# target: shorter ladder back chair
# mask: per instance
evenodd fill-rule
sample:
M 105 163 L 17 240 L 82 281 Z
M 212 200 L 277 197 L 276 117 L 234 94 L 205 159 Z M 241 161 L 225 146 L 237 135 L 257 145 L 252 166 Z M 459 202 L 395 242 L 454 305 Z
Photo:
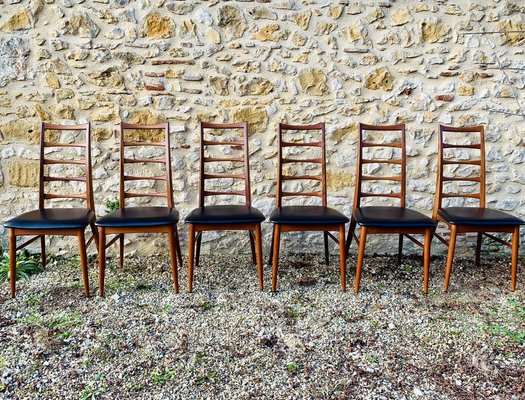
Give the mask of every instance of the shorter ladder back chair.
M 353 209 L 347 241 L 347 254 L 353 237 L 359 245 L 354 290 L 357 294 L 359 290 L 367 236 L 371 234 L 399 234 L 398 251 L 398 265 L 401 261 L 403 244 L 403 238 L 406 237 L 423 249 L 424 287 L 424 292 L 428 293 L 431 240 L 437 224 L 430 218 L 416 211 L 406 208 L 406 149 L 405 124 L 382 126 L 359 124 L 360 136 L 357 159 L 356 185 L 355 189 Z M 364 148 L 392 148 L 392 158 L 396 149 L 400 153 L 399 158 L 378 159 L 374 158 L 365 158 Z M 400 206 L 362 206 L 362 199 L 366 197 L 392 198 L 399 199 Z M 386 175 L 374 174 L 364 171 L 364 166 L 370 164 L 385 165 L 397 165 L 400 173 L 393 172 L 392 175 Z M 399 182 L 399 192 L 392 192 L 373 190 L 381 188 L 381 181 Z M 368 132 L 390 133 L 395 139 L 375 141 Z M 423 244 L 413 237 L 412 234 L 423 234 L 425 239 Z M 357 224 L 361 227 L 359 239 L 354 232 Z M 370 183 L 370 187 L 365 187 L 364 182 Z
M 92 186 L 90 137 L 90 124 L 70 125 L 58 125 L 42 122 L 41 127 L 40 152 L 39 192 L 38 210 L 30 211 L 20 215 L 4 223 L 9 232 L 10 282 L 11 297 L 15 297 L 16 283 L 16 251 L 39 239 L 41 244 L 42 262 L 44 268 L 46 263 L 45 236 L 50 235 L 77 236 L 79 243 L 81 267 L 85 295 L 89 297 L 88 264 L 87 260 L 86 249 L 93 239 L 97 242 L 97 233 L 94 225 L 95 219 L 95 211 Z M 68 194 L 64 193 L 51 193 L 46 190 L 46 183 L 54 183 L 81 182 L 85 184 L 83 193 Z M 50 199 L 78 199 L 86 202 L 86 206 L 82 208 L 49 208 L 45 206 L 45 202 Z M 84 153 L 82 159 L 76 159 L 74 155 L 52 155 L 60 158 L 48 158 L 45 150 L 51 148 L 56 150 L 68 148 L 77 150 Z M 66 142 L 61 140 L 61 136 L 73 131 L 79 133 L 84 131 L 85 137 L 82 142 Z M 36 236 L 17 246 L 17 236 Z M 86 243 L 85 236 L 85 230 L 88 225 L 92 228 L 93 235 Z M 64 166 L 60 172 L 56 172 L 51 168 Z M 70 168 L 69 176 L 65 169 Z M 79 174 L 78 170 L 84 171 Z
M 460 127 L 454 127 L 439 125 L 439 144 L 437 181 L 433 214 L 433 218 L 438 222 L 443 222 L 447 225 L 450 232 L 449 242 L 439 234 L 435 235 L 441 242 L 448 246 L 448 253 L 445 272 L 444 291 L 448 290 L 455 248 L 457 233 L 477 233 L 476 254 L 476 266 L 480 265 L 481 258 L 480 254 L 483 235 L 511 248 L 511 290 L 515 291 L 517 269 L 520 226 L 525 224 L 523 220 L 502 211 L 486 208 L 485 179 L 485 155 L 484 126 Z M 446 185 L 456 181 L 463 182 L 472 182 L 479 185 L 479 192 L 446 192 Z M 479 200 L 479 207 L 471 206 L 463 206 L 443 207 L 443 200 L 448 198 L 470 198 Z M 446 151 L 470 151 L 479 152 L 479 158 L 459 159 L 452 154 L 445 154 Z M 487 232 L 498 233 L 512 233 L 512 243 L 507 242 Z M 460 173 L 446 170 L 450 168 L 463 167 L 471 167 L 472 171 Z M 479 143 L 471 144 L 472 138 L 464 138 L 471 134 L 479 136 Z M 450 136 L 462 137 L 458 140 L 454 140 Z M 454 141 L 462 143 L 447 142 L 447 139 Z
M 171 162 L 169 134 L 169 123 L 164 123 L 149 125 L 121 123 L 120 144 L 120 185 L 119 198 L 120 208 L 98 219 L 96 223 L 99 234 L 99 288 L 100 296 L 104 296 L 104 285 L 106 261 L 106 249 L 119 239 L 120 268 L 123 268 L 124 250 L 124 235 L 131 233 L 164 233 L 168 235 L 173 280 L 175 292 L 179 291 L 177 260 L 182 266 L 182 257 L 177 226 L 179 219 L 179 213 L 174 207 L 172 188 Z M 126 182 L 132 181 L 160 181 L 165 183 L 163 192 L 145 193 L 133 192 L 126 190 Z M 147 165 L 152 163 L 165 166 L 162 174 L 155 176 L 147 176 L 127 175 L 126 170 L 126 165 L 133 164 Z M 164 149 L 163 156 L 155 158 L 127 158 L 125 152 L 126 148 L 146 148 L 151 147 Z M 164 132 L 164 141 L 152 142 L 127 138 L 126 133 L 130 131 L 139 132 Z M 126 205 L 126 200 L 133 198 L 165 198 L 167 206 L 140 206 L 130 207 Z M 117 235 L 106 244 L 106 235 Z
M 272 291 L 276 291 L 281 234 L 285 232 L 304 231 L 321 231 L 324 235 L 325 260 L 328 265 L 328 236 L 340 246 L 340 274 L 342 290 L 346 290 L 345 224 L 350 220 L 338 211 L 327 206 L 326 173 L 325 142 L 325 123 L 320 123 L 313 125 L 297 125 L 279 124 L 279 140 L 278 163 L 276 197 L 276 209 L 270 214 L 270 220 L 273 224 L 273 235 L 270 256 L 272 263 Z M 318 158 L 310 158 L 304 159 L 292 158 L 285 154 L 283 148 L 306 148 L 318 148 L 321 153 Z M 288 131 L 311 132 L 320 132 L 320 139 L 316 141 L 284 141 L 283 134 Z M 310 182 L 317 182 L 321 185 L 320 190 L 308 191 L 288 191 L 283 189 L 284 183 L 289 181 Z M 305 167 L 315 165 L 320 168 L 320 173 L 316 175 L 291 175 L 283 173 L 284 167 L 291 164 Z M 321 199 L 321 205 L 283 206 L 283 197 L 317 197 Z M 339 236 L 338 240 L 330 231 L 339 231 Z
M 264 215 L 257 209 L 251 206 L 248 126 L 247 122 L 223 124 L 201 122 L 200 133 L 200 171 L 199 194 L 199 207 L 191 211 L 185 219 L 189 226 L 188 263 L 188 291 L 191 292 L 193 284 L 194 264 L 199 266 L 200 251 L 203 232 L 208 231 L 237 230 L 248 230 L 253 261 L 257 263 L 258 270 L 259 288 L 263 289 L 262 241 L 261 224 L 265 219 Z M 206 182 L 212 180 L 224 182 L 224 178 L 239 182 L 243 181 L 245 187 L 241 190 L 211 190 L 207 187 Z M 244 204 L 212 205 L 206 205 L 206 198 L 212 196 L 239 196 L 244 197 Z M 222 147 L 243 152 L 243 156 L 225 157 L 217 157 L 206 153 Z M 242 140 L 220 140 L 221 136 L 232 130 L 237 131 L 242 129 L 243 135 Z M 211 164 L 224 166 L 225 173 L 210 172 Z M 224 163 L 229 163 L 234 168 L 242 168 L 242 173 L 229 173 Z M 206 133 L 209 129 L 221 133 L 208 140 Z

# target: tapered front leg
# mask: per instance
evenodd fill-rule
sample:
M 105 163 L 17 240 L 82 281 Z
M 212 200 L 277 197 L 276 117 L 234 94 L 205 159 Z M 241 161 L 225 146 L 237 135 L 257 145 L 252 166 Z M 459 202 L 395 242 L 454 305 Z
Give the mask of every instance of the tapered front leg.
M 14 229 L 10 227 L 9 232 L 9 257 L 10 279 L 10 292 L 11 298 L 14 298 L 16 293 L 16 237 Z
M 444 291 L 447 292 L 448 290 L 451 272 L 454 255 L 456 241 L 457 235 L 457 229 L 456 225 L 450 225 L 450 236 L 448 252 L 446 265 L 445 276 L 444 287 Z
M 98 245 L 99 261 L 99 296 L 103 297 L 105 294 L 105 278 L 106 256 L 106 235 L 104 227 L 99 227 L 98 230 L 99 241 Z
M 273 249 L 272 272 L 272 292 L 275 292 L 277 287 L 277 277 L 279 257 L 280 244 L 281 226 L 278 224 L 274 224 L 273 241 L 274 244 Z
M 195 227 L 193 224 L 189 224 L 189 230 L 188 253 L 188 292 L 192 292 L 194 262 L 195 240 Z
M 342 224 L 339 229 L 339 240 L 340 262 L 341 285 L 343 291 L 346 291 L 346 257 L 345 234 L 345 226 L 346 225 Z

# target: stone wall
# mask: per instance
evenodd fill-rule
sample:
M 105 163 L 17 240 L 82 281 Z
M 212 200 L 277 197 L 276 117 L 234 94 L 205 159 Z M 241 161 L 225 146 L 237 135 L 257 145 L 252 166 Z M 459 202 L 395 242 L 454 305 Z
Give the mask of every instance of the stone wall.
M 198 121 L 249 121 L 254 204 L 268 214 L 274 206 L 278 122 L 307 123 L 322 121 L 327 122 L 328 184 L 330 204 L 350 215 L 355 173 L 357 126 L 359 122 L 379 124 L 406 123 L 408 148 L 408 205 L 430 215 L 435 184 L 438 123 L 458 125 L 486 124 L 488 205 L 525 217 L 525 142 L 524 137 L 525 53 L 525 5 L 519 1 L 311 1 L 285 1 L 63 0 L 0 0 L 0 153 L 0 212 L 2 220 L 34 207 L 37 197 L 39 120 L 67 123 L 91 121 L 93 129 L 94 183 L 98 213 L 104 214 L 104 201 L 118 197 L 118 122 L 123 121 L 144 123 L 169 120 L 173 150 L 174 197 L 183 216 L 197 204 L 198 162 Z M 239 235 L 209 234 L 205 238 L 205 252 L 211 243 L 227 251 L 238 251 Z M 308 240 L 321 249 L 319 234 L 288 235 L 286 249 L 300 250 Z M 165 241 L 135 238 L 127 249 L 148 252 L 165 250 Z M 384 239 L 369 251 L 386 252 Z M 56 252 L 64 248 L 64 241 L 54 241 Z M 513 31 L 509 33 L 471 34 L 482 31 Z M 264 229 L 268 243 L 270 230 L 267 223 Z M 186 231 L 181 223 L 182 235 L 186 240 Z M 444 251 L 437 243 L 434 252 Z M 247 245 L 247 236 L 239 244 Z

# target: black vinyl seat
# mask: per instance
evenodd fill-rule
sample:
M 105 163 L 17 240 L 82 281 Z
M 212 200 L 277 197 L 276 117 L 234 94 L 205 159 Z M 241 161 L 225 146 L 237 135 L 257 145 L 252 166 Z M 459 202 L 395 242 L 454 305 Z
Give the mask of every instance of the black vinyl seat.
M 179 214 L 176 209 L 168 207 L 125 207 L 112 212 L 98 219 L 95 224 L 101 227 L 145 227 L 169 225 L 177 224 L 179 220 Z
M 6 228 L 26 229 L 78 229 L 87 227 L 95 218 L 95 213 L 89 209 L 83 208 L 44 208 L 44 209 L 29 211 L 3 223 Z
M 498 210 L 480 207 L 446 207 L 437 210 L 437 214 L 448 223 L 460 225 L 477 226 L 487 225 L 494 226 L 509 226 L 524 225 L 525 221 L 510 214 Z
M 353 214 L 356 221 L 360 226 L 390 228 L 404 228 L 423 227 L 435 228 L 437 224 L 434 220 L 416 211 L 402 207 L 382 206 L 369 206 L 367 207 L 359 207 L 354 210 Z
M 284 206 L 274 209 L 270 215 L 270 222 L 277 224 L 304 225 L 304 224 L 313 225 L 342 224 L 349 222 L 349 218 L 338 211 L 329 207 L 308 205 L 306 206 Z
M 224 224 L 247 223 L 259 223 L 265 221 L 265 216 L 256 208 L 246 205 L 211 205 L 209 206 L 199 207 L 193 210 L 186 216 L 185 220 L 187 223 L 198 224 Z

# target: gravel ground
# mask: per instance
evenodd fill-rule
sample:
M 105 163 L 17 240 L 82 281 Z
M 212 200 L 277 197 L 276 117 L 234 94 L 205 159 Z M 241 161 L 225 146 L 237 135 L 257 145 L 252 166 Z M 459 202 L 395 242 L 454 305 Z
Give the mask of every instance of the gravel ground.
M 459 258 L 455 264 L 449 294 L 442 293 L 444 258 L 435 258 L 432 262 L 431 290 L 428 296 L 422 294 L 422 270 L 419 257 L 406 257 L 401 267 L 396 266 L 395 257 L 371 256 L 366 258 L 360 294 L 340 292 L 337 257 L 326 267 L 319 256 L 306 255 L 282 257 L 278 294 L 257 291 L 256 270 L 248 256 L 203 256 L 196 273 L 193 293 L 173 294 L 168 258 L 163 256 L 150 258 L 128 257 L 123 271 L 110 259 L 106 282 L 107 298 L 83 298 L 78 259 L 59 259 L 49 264 L 46 271 L 19 285 L 16 300 L 8 299 L 8 283 L 0 284 L 0 398 L 95 399 L 188 399 L 195 398 L 240 399 L 425 398 L 448 399 L 523 399 L 525 388 L 525 306 L 523 268 L 519 270 L 518 291 L 510 293 L 509 258 L 485 258 L 482 268 L 476 268 L 471 259 Z M 353 283 L 355 260 L 352 256 L 349 261 L 348 283 Z M 90 268 L 91 291 L 96 291 L 97 269 Z M 265 285 L 270 285 L 270 267 L 265 265 Z M 180 271 L 180 282 L 185 288 L 186 267 Z

